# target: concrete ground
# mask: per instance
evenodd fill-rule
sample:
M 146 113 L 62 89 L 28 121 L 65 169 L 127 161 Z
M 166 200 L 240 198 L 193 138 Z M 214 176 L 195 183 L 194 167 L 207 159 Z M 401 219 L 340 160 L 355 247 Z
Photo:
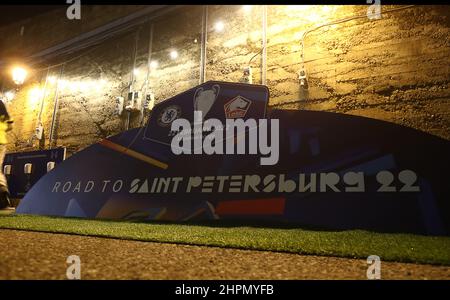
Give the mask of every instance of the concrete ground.
M 9 208 L 1 209 L 0 210 L 0 215 L 9 215 L 14 213 L 15 212 L 15 208 L 7 207 Z
M 60 234 L 43 233 L 1 229 L 0 234 L 0 242 L 3 250 L 0 256 L 0 279 L 66 279 L 67 259 L 69 255 L 79 255 L 81 262 L 81 279 L 366 279 L 367 264 L 364 259 L 351 259 L 331 257 L 308 256 L 295 254 L 229 249 L 210 247 L 155 243 Z M 381 262 L 381 279 L 450 279 L 450 267 L 388 262 Z

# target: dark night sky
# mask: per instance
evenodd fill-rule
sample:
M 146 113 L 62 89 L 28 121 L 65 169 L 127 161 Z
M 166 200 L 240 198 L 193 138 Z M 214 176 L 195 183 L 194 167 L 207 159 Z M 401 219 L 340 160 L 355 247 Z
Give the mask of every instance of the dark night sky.
M 16 6 L 10 5 L 0 5 L 0 27 L 20 20 L 29 18 L 61 7 L 62 6 L 50 5 L 14 5 Z

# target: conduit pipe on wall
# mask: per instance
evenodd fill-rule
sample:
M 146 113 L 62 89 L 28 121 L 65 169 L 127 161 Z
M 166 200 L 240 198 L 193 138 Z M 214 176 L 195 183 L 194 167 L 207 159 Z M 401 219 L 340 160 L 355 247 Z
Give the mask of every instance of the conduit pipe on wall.
M 262 52 L 261 77 L 261 81 L 262 85 L 266 85 L 267 83 L 267 5 L 263 5 L 262 12 Z
M 145 98 L 148 93 L 149 89 L 149 79 L 151 71 L 152 53 L 153 44 L 154 26 L 154 22 L 150 23 L 149 34 L 149 38 L 147 54 L 148 54 L 147 59 L 147 70 L 145 84 L 144 93 L 142 96 L 144 100 Z M 144 103 L 145 99 L 141 104 L 141 113 L 139 122 L 140 126 L 143 126 L 143 123 L 145 114 Z
M 136 79 L 135 73 L 137 56 L 139 39 L 139 36 L 141 28 L 140 26 L 136 31 L 135 34 L 135 40 L 133 54 L 133 61 L 132 68 L 130 74 L 130 79 L 129 92 L 131 92 L 133 91 L 135 86 L 134 86 Z
M 49 149 L 51 149 L 52 148 L 54 132 L 55 132 L 56 120 L 56 116 L 58 108 L 59 102 L 59 82 L 62 77 L 64 72 L 65 64 L 63 64 L 60 69 L 60 72 L 57 79 L 56 83 L 54 101 L 54 105 L 53 109 L 51 126 L 50 130 L 49 139 Z
M 263 5 L 262 12 L 262 24 L 261 28 L 262 34 L 261 40 L 262 38 L 262 45 L 260 51 L 251 57 L 248 63 L 248 66 L 251 67 L 251 64 L 254 59 L 259 55 L 261 55 L 261 84 L 266 85 L 267 83 L 267 5 Z
M 133 54 L 133 61 L 132 68 L 130 74 L 130 80 L 129 87 L 128 91 L 129 93 L 134 92 L 134 85 L 136 80 L 135 75 L 136 64 L 138 47 L 140 30 L 141 30 L 141 26 L 136 30 L 135 35 L 135 40 Z M 131 111 L 127 111 L 127 116 L 126 120 L 125 129 L 128 130 L 130 126 Z
M 149 88 L 149 79 L 151 71 L 152 55 L 153 42 L 154 30 L 154 23 L 150 23 L 149 34 L 149 38 L 147 52 L 147 70 L 145 84 L 145 91 L 146 93 Z
M 30 146 L 34 145 L 33 144 L 34 139 L 37 138 L 37 133 L 38 127 L 40 131 L 41 130 L 43 130 L 43 128 L 41 129 L 42 125 L 42 114 L 44 106 L 45 99 L 47 90 L 47 86 L 50 69 L 50 65 L 47 69 L 46 75 L 43 92 L 42 91 L 42 95 L 40 95 L 41 101 L 41 105 L 38 116 L 37 123 L 35 129 L 35 131 L 30 138 L 29 143 Z M 41 138 L 39 139 L 45 138 L 42 136 L 43 132 L 41 134 Z
M 204 4 L 202 12 L 202 18 L 201 39 L 201 45 L 200 66 L 200 73 L 199 84 L 201 84 L 205 82 L 206 78 L 206 54 L 207 46 L 208 20 L 208 6 Z
M 40 110 L 38 116 L 38 126 L 41 122 L 43 109 L 45 100 L 47 87 L 48 80 L 50 68 L 49 66 L 47 69 L 46 77 L 44 85 L 44 89 L 41 98 L 41 105 Z

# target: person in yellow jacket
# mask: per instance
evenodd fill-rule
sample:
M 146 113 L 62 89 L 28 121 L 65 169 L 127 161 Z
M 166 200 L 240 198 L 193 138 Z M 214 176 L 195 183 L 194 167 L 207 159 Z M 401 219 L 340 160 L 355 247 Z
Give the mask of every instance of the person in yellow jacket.
M 13 121 L 9 115 L 3 99 L 0 99 L 0 209 L 7 208 L 5 207 L 11 206 L 11 202 L 9 198 L 9 191 L 6 178 L 1 167 L 3 164 L 4 157 L 6 152 L 7 136 L 8 131 L 12 130 L 12 125 Z

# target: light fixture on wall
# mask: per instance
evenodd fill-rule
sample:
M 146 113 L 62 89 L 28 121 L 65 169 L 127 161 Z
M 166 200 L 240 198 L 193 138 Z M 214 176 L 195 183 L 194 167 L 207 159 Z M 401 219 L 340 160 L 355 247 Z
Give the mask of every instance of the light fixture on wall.
M 35 87 L 28 91 L 28 103 L 29 103 L 31 107 L 35 107 L 42 98 L 44 94 L 44 90 L 39 87 Z
M 54 84 L 58 81 L 57 80 L 55 76 L 51 76 L 48 78 L 48 82 L 53 85 Z
M 5 97 L 8 102 L 13 100 L 15 96 L 15 93 L 12 91 L 8 91 L 5 93 Z
M 81 81 L 77 84 L 79 85 L 77 86 L 79 91 L 82 92 L 86 92 L 89 88 L 89 82 Z
M 324 5 L 323 4 L 322 9 L 324 13 L 329 13 L 333 11 L 334 9 L 334 7 L 329 5 Z
M 24 82 L 26 78 L 28 73 L 26 69 L 22 67 L 17 66 L 12 69 L 12 78 L 15 84 L 18 85 L 22 85 Z
M 252 5 L 243 5 L 242 7 L 243 11 L 247 13 L 251 11 L 252 9 Z
M 158 62 L 159 61 L 153 60 L 150 62 L 150 67 L 152 70 L 157 69 L 159 65 Z
M 170 53 L 170 58 L 173 60 L 177 58 L 178 58 L 178 52 L 175 50 L 171 50 Z
M 57 80 L 59 88 L 63 90 L 67 88 L 69 86 L 69 82 L 68 81 L 63 79 L 59 79 L 58 82 Z
M 225 26 L 223 22 L 221 21 L 217 21 L 214 26 L 215 31 L 217 32 L 221 32 L 223 31 Z

